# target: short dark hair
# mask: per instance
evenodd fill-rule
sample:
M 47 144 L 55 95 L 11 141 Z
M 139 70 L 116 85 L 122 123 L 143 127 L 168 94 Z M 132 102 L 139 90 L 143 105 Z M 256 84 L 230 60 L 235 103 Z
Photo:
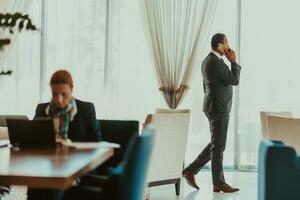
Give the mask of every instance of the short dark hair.
M 73 82 L 71 74 L 68 71 L 64 70 L 59 70 L 55 72 L 52 76 L 50 81 L 50 85 L 57 84 L 66 84 L 70 86 L 72 90 L 73 88 Z
M 211 40 L 211 47 L 212 49 L 216 49 L 217 48 L 219 43 L 223 43 L 224 41 L 224 39 L 226 35 L 222 33 L 217 33 L 215 34 L 214 34 Z

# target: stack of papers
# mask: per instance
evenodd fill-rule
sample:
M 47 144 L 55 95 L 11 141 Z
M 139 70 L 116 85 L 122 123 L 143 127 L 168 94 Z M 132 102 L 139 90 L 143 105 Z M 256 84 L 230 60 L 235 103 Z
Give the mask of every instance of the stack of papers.
M 111 143 L 103 141 L 101 142 L 71 142 L 62 144 L 65 146 L 72 147 L 79 149 L 92 149 L 102 147 L 116 148 L 120 148 L 120 145 L 115 143 Z

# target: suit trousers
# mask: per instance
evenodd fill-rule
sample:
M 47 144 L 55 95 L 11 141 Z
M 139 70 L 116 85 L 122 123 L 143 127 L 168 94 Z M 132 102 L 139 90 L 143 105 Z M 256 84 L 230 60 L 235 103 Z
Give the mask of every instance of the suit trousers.
M 211 141 L 202 151 L 198 156 L 187 168 L 195 174 L 199 172 L 203 166 L 211 160 L 212 174 L 213 185 L 221 185 L 225 183 L 225 180 L 223 172 L 223 153 L 225 149 L 226 144 L 227 134 L 229 119 L 229 113 L 218 113 L 214 112 L 214 113 L 205 112 L 209 122 L 211 137 Z

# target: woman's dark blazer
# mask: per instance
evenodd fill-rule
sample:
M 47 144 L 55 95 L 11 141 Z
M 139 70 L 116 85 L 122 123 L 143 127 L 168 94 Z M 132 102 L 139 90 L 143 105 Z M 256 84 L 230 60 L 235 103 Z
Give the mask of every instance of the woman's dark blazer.
M 72 141 L 83 142 L 97 142 L 102 140 L 102 136 L 99 122 L 96 118 L 95 108 L 93 104 L 88 102 L 84 102 L 77 99 L 75 99 L 77 108 L 77 112 L 73 120 L 70 124 L 70 126 L 68 132 L 68 138 L 72 140 Z M 46 114 L 46 109 L 49 104 L 50 103 L 42 103 L 37 106 L 35 116 L 34 118 L 48 117 Z

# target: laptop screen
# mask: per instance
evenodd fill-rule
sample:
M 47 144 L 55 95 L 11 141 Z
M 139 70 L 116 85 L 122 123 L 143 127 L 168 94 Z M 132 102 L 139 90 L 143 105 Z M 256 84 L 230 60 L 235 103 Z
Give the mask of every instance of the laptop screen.
M 52 119 L 46 118 L 44 119 L 25 120 L 21 119 L 7 119 L 7 123 L 10 142 L 13 146 L 25 147 L 48 147 L 55 146 L 55 135 L 54 130 L 53 123 Z

